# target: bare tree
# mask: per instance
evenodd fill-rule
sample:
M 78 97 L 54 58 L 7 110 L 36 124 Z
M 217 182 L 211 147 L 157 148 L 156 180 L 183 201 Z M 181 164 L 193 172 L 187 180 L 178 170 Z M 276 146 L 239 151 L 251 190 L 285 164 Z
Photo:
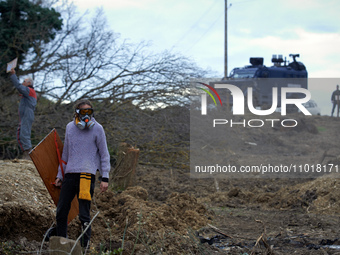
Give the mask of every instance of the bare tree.
M 75 15 L 75 10 L 70 4 L 66 10 L 60 12 L 63 14 L 64 29 L 58 33 L 54 42 L 39 46 L 39 50 L 35 49 L 29 52 L 27 58 L 28 59 L 24 73 L 34 73 L 40 82 L 38 88 L 42 93 L 56 101 L 56 108 L 64 101 L 72 101 L 82 98 L 91 98 L 111 102 L 133 101 L 134 105 L 147 106 L 165 106 L 171 104 L 183 104 L 187 91 L 189 77 L 203 76 L 206 72 L 196 66 L 194 62 L 183 56 L 166 51 L 159 53 L 150 53 L 149 46 L 145 41 L 135 45 L 121 39 L 120 35 L 108 29 L 102 10 L 98 10 L 96 14 L 87 25 L 83 16 Z

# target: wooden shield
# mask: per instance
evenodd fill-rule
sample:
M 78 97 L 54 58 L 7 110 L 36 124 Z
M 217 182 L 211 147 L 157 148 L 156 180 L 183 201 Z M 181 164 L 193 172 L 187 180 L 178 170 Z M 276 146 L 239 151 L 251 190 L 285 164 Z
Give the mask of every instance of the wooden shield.
M 56 130 L 54 128 L 40 143 L 29 152 L 29 154 L 44 183 L 50 194 L 56 206 L 58 202 L 61 189 L 53 184 L 57 175 L 58 171 L 59 162 L 57 148 L 58 147 L 59 152 L 61 158 L 63 149 L 63 144 Z M 79 211 L 79 207 L 76 195 L 71 204 L 71 208 L 68 217 L 68 222 L 70 222 L 78 215 Z

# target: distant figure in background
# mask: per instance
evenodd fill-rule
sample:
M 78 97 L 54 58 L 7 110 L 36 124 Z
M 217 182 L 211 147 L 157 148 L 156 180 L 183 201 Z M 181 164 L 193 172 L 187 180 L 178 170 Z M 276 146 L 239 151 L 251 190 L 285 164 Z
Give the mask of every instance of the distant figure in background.
M 336 89 L 332 94 L 331 99 L 333 106 L 332 110 L 331 115 L 333 118 L 333 114 L 336 106 L 338 106 L 338 109 L 337 110 L 339 114 L 339 109 L 340 95 L 339 84 L 338 86 L 337 84 Z
M 33 78 L 26 78 L 22 84 L 20 84 L 18 78 L 14 69 L 11 69 L 10 74 L 10 78 L 13 84 L 20 93 L 21 94 L 21 98 L 19 106 L 19 125 L 17 131 L 17 140 L 20 147 L 23 152 L 23 159 L 30 159 L 28 152 L 32 149 L 31 138 L 31 130 L 32 124 L 34 120 L 34 113 L 37 102 L 37 98 L 36 93 L 33 87 Z

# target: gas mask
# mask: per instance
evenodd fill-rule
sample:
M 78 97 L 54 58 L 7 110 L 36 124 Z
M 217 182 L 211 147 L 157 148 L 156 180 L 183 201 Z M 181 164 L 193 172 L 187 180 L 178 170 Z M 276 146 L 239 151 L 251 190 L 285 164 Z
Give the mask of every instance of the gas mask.
M 80 129 L 82 130 L 86 128 L 87 126 L 90 130 L 95 124 L 91 119 L 93 113 L 93 109 L 92 108 L 88 108 L 86 109 L 77 109 L 75 110 L 78 115 L 79 116 L 75 119 L 76 123 L 76 126 Z

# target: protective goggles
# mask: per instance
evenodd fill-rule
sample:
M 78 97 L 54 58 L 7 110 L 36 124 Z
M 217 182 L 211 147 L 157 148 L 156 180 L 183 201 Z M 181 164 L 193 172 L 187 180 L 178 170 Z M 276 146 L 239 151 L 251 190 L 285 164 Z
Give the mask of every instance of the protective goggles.
M 85 109 L 76 109 L 76 113 L 82 115 L 91 115 L 93 114 L 93 110 L 92 108 L 89 108 Z

